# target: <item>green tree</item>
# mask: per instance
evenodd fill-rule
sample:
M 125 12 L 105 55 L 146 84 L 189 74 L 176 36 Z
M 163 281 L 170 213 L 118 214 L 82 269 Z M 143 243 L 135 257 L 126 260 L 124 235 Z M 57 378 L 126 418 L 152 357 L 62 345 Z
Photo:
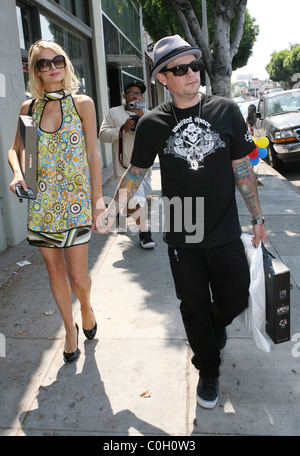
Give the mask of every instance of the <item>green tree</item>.
M 207 9 L 208 41 L 202 28 L 202 0 L 141 0 L 143 12 L 143 19 L 144 27 L 155 42 L 164 36 L 178 33 L 193 46 L 197 46 L 202 50 L 204 67 L 210 78 L 213 94 L 231 97 L 231 77 L 232 71 L 245 65 L 252 52 L 253 46 L 259 31 L 255 21 L 246 10 L 247 0 L 206 0 Z
M 270 79 L 274 81 L 279 82 L 286 88 L 292 88 L 295 82 L 294 75 L 300 74 L 300 45 L 296 44 L 291 46 L 291 50 L 286 49 L 278 52 L 274 51 L 271 56 L 271 60 L 266 67 L 267 72 L 269 73 Z
M 298 44 L 296 45 L 291 46 L 291 50 L 285 61 L 285 65 L 289 71 L 290 85 L 290 87 L 294 87 L 295 81 L 299 80 L 300 68 L 300 45 Z

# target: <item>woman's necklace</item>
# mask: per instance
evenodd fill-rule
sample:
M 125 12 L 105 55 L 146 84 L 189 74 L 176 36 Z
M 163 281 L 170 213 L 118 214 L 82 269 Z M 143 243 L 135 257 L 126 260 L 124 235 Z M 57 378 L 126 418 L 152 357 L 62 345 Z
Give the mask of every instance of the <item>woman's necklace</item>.
M 60 99 L 67 97 L 71 93 L 65 90 L 59 90 L 57 91 L 50 92 L 44 91 L 44 94 L 43 99 L 47 101 L 51 101 L 62 100 Z
M 186 156 L 188 162 L 193 170 L 198 170 L 199 166 L 199 161 L 203 161 L 202 153 L 198 145 L 200 140 L 199 136 L 200 128 L 201 103 L 201 102 L 201 96 L 199 100 L 199 105 L 198 124 L 196 128 L 194 124 L 189 131 L 189 127 L 183 131 L 182 130 L 174 109 L 173 103 L 171 101 L 171 106 L 172 112 L 179 128 L 181 135 L 181 139 L 182 143 L 181 147 L 184 148 L 184 153 Z

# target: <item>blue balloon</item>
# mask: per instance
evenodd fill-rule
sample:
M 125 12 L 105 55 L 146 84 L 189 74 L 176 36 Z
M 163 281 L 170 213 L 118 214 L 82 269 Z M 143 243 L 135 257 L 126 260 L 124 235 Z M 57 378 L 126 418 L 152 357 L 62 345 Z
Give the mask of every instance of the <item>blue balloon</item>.
M 268 155 L 268 150 L 265 148 L 258 148 L 258 154 L 259 158 L 262 158 L 263 159 L 267 157 Z
M 257 157 L 253 159 L 249 158 L 250 164 L 253 166 L 257 165 L 259 162 L 259 157 Z

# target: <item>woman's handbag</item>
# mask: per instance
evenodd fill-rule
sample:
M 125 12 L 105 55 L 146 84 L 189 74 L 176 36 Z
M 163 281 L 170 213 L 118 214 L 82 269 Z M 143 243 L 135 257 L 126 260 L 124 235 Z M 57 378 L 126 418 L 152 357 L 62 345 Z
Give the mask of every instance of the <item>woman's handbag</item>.
M 21 166 L 28 189 L 28 193 L 20 186 L 16 187 L 16 191 L 21 203 L 23 198 L 35 199 L 35 192 L 37 184 L 37 125 L 33 121 L 31 117 L 32 113 L 33 105 L 35 100 L 33 99 L 29 106 L 28 115 L 20 115 L 20 133 L 24 148 L 23 153 L 25 157 L 21 156 L 20 161 Z

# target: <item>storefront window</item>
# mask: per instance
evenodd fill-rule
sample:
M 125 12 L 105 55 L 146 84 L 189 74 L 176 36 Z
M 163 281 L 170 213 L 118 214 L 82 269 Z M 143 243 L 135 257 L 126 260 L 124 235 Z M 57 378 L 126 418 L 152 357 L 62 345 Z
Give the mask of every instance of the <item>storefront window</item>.
M 143 80 L 142 54 L 135 52 L 135 48 L 121 35 L 120 36 L 120 44 L 121 54 L 124 55 L 133 55 L 135 54 L 138 60 L 139 58 L 140 62 L 140 66 L 136 66 L 136 58 L 133 62 L 133 63 L 127 66 L 125 64 L 122 69 L 122 70 L 129 73 L 135 77 L 133 78 L 137 78 Z M 128 81 L 124 80 L 124 86 Z M 131 75 L 129 79 L 132 79 Z
M 108 84 L 110 88 L 110 105 L 115 106 L 120 104 L 120 96 L 127 82 L 134 79 L 144 80 L 143 57 L 142 52 L 141 37 L 140 16 L 138 11 L 131 0 L 102 0 L 101 3 L 103 14 L 103 26 L 106 56 L 107 60 L 107 70 Z
M 118 31 L 110 21 L 105 17 L 103 17 L 103 24 L 105 40 L 105 51 L 107 55 L 113 54 L 116 55 L 120 54 L 119 35 Z
M 90 77 L 91 73 L 88 45 L 88 41 L 80 37 L 69 31 L 45 17 L 41 15 L 40 18 L 41 24 L 42 38 L 48 40 L 54 41 L 59 44 L 65 49 L 76 71 L 81 83 L 81 87 L 80 92 L 92 94 L 92 85 Z
M 87 12 L 87 1 L 85 0 L 55 0 L 56 4 L 57 3 L 64 8 L 74 16 L 86 24 L 89 25 L 89 20 Z
M 123 34 L 119 32 L 117 28 L 105 17 L 103 17 L 103 22 L 105 41 L 105 51 L 107 56 L 111 57 L 110 63 L 114 66 L 122 67 L 122 71 L 128 72 L 132 75 L 131 78 L 135 77 L 143 79 L 142 55 L 126 38 Z M 116 57 L 118 56 L 125 58 L 116 59 L 115 63 L 113 60 L 114 55 Z
M 22 11 L 20 7 L 16 7 L 18 25 L 19 35 L 19 39 L 21 51 L 22 59 L 22 66 L 24 81 L 24 91 L 26 92 L 28 84 L 29 78 L 29 74 L 28 63 L 26 53 L 26 47 L 28 47 L 29 46 L 28 41 L 28 31 L 27 29 L 25 34 L 24 26 L 28 28 L 28 24 L 27 21 L 24 21 L 22 15 Z M 23 11 L 23 15 L 25 13 L 27 12 Z M 27 40 L 25 40 L 25 35 L 27 38 Z
M 25 49 L 25 45 L 24 34 L 23 26 L 21 13 L 21 9 L 18 7 L 16 7 L 17 13 L 18 26 L 19 30 L 20 45 L 21 49 Z
M 140 52 L 141 50 L 141 36 L 140 21 L 140 17 L 136 9 L 133 5 L 130 0 L 125 1 L 123 0 L 102 0 L 102 9 L 105 13 L 110 19 L 124 34 L 135 45 Z

